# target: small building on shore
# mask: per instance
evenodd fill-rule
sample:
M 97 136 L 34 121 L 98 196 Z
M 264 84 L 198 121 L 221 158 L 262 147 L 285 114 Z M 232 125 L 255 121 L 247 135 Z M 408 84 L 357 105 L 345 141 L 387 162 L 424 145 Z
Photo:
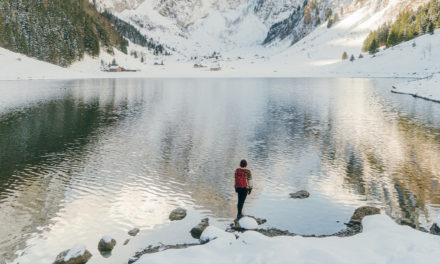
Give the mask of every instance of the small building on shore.
M 211 66 L 210 71 L 220 71 L 221 69 L 221 67 L 219 66 L 215 66 L 217 67 L 212 67 Z
M 122 72 L 122 70 L 123 70 L 121 66 L 116 65 L 112 65 L 111 67 L 110 65 L 109 72 Z
M 196 64 L 198 63 L 194 64 L 194 66 L 192 67 L 197 68 L 205 68 L 207 67 L 201 64 Z

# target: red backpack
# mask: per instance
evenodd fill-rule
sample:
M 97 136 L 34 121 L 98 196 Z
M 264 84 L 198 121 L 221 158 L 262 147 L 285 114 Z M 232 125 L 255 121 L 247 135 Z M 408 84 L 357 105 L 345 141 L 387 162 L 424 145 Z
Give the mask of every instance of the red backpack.
M 248 170 L 239 168 L 239 169 L 236 170 L 235 175 L 235 187 L 238 188 L 246 188 L 247 186 L 247 175 L 246 173 L 247 171 Z

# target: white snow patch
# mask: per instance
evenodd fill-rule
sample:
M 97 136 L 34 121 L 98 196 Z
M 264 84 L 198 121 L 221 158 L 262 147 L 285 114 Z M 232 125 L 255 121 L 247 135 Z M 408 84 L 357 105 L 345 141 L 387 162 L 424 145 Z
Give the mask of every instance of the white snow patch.
M 435 74 L 427 78 L 415 80 L 406 81 L 398 83 L 394 86 L 397 88 L 396 91 L 406 93 L 417 95 L 426 98 L 433 100 L 440 101 L 440 74 Z
M 106 235 L 105 235 L 100 239 L 102 240 L 106 243 L 111 243 L 112 239 L 110 236 Z
M 234 241 L 235 239 L 235 235 L 231 233 L 225 231 L 217 227 L 213 226 L 208 226 L 203 232 L 200 238 L 200 240 L 203 242 L 207 242 L 216 239 L 223 239 L 231 241 Z
M 65 263 L 71 259 L 81 256 L 85 253 L 86 249 L 85 245 L 83 244 L 77 243 L 79 244 L 76 244 L 69 250 L 67 254 L 64 258 Z
M 185 249 L 168 250 L 153 254 L 144 255 L 136 262 L 137 264 L 164 263 L 283 263 L 383 263 L 395 264 L 418 263 L 435 263 L 440 257 L 440 237 L 419 231 L 406 226 L 402 226 L 395 223 L 386 215 L 366 216 L 363 221 L 363 233 L 350 237 L 307 238 L 299 236 L 292 237 L 284 236 L 270 238 L 254 231 L 248 231 L 242 234 L 237 240 L 229 241 L 218 239 L 206 244 Z
M 0 74 L 0 80 L 14 80 L 47 79 L 58 79 L 77 78 L 81 76 L 81 74 L 74 72 L 62 67 L 45 62 L 40 61 L 36 59 L 28 57 L 24 55 L 10 51 L 6 49 L 0 47 L 0 60 L 3 66 L 1 67 Z
M 250 217 L 242 217 L 239 221 L 239 226 L 245 229 L 251 230 L 256 229 L 258 228 L 258 224 L 256 220 Z

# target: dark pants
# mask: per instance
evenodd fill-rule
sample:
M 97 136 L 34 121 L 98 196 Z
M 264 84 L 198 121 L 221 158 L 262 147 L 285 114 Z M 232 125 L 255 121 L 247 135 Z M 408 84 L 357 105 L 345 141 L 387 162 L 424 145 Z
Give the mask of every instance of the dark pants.
M 241 217 L 242 215 L 242 211 L 244 203 L 248 193 L 247 188 L 236 188 L 237 190 L 238 195 L 238 199 L 237 210 L 238 208 L 237 218 Z

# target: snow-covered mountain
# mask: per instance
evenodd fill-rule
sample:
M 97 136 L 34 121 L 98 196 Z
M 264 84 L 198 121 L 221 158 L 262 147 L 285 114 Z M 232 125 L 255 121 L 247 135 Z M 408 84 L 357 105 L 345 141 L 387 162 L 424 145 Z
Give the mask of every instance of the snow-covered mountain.
M 245 49 L 249 47 L 259 47 L 263 45 L 267 47 L 281 47 L 286 48 L 299 41 L 319 26 L 326 23 L 335 24 L 342 19 L 359 10 L 363 10 L 362 16 L 364 20 L 374 19 L 372 26 L 377 27 L 382 23 L 391 20 L 402 10 L 409 8 L 415 8 L 430 0 L 89 0 L 95 2 L 99 9 L 110 10 L 119 17 L 138 27 L 145 34 L 176 49 L 177 52 L 188 56 L 206 55 L 218 50 L 222 52 L 237 49 Z

